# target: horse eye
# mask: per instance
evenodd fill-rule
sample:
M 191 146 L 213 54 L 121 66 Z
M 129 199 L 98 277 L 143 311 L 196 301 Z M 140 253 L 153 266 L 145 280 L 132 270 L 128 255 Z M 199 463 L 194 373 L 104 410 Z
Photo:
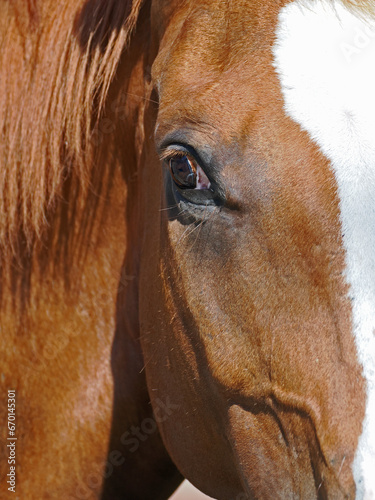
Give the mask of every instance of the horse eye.
M 176 185 L 181 189 L 188 189 L 205 190 L 210 189 L 211 183 L 202 169 L 194 160 L 186 155 L 177 155 L 170 158 L 168 162 L 172 178 Z

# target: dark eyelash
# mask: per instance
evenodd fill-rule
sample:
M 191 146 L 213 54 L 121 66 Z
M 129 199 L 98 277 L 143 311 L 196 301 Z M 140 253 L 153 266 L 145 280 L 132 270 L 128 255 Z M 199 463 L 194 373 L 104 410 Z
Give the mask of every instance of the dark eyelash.
M 160 155 L 160 159 L 163 161 L 167 161 L 174 158 L 181 158 L 186 156 L 190 159 L 193 159 L 191 155 L 186 151 L 177 149 L 167 149 L 163 151 L 162 151 Z

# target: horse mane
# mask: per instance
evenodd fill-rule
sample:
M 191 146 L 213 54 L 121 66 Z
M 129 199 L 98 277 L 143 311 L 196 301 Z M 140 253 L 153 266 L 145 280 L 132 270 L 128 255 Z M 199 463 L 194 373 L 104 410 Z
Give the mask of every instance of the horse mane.
M 47 224 L 48 214 L 55 209 L 66 180 L 73 172 L 80 185 L 81 193 L 90 188 L 90 171 L 94 166 L 95 148 L 92 138 L 94 128 L 102 112 L 110 86 L 122 55 L 128 44 L 140 11 L 142 0 L 96 0 L 56 2 L 52 0 L 14 0 L 0 3 L 0 133 L 0 250 L 3 255 L 10 249 L 13 254 L 17 251 L 17 242 L 21 233 L 28 246 L 42 234 Z
M 344 6 L 353 12 L 358 14 L 362 17 L 367 17 L 370 15 L 371 17 L 375 16 L 375 6 L 373 0 L 341 0 Z

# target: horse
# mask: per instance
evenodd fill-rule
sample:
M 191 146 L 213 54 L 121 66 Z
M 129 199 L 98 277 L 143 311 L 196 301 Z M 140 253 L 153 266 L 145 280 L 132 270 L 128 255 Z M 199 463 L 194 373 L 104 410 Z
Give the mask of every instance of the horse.
M 76 500 L 166 500 L 185 477 L 204 493 L 216 499 L 375 499 L 375 313 L 374 96 L 375 14 L 371 0 L 65 0 L 11 0 L 0 2 L 0 98 L 1 406 L 1 498 Z

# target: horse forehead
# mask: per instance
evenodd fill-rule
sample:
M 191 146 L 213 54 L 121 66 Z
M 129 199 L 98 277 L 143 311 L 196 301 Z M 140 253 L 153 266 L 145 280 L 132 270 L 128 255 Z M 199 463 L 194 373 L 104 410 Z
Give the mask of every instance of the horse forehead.
M 188 2 L 171 13 L 168 27 L 162 37 L 159 52 L 152 69 L 154 83 L 159 91 L 160 103 L 158 123 L 167 127 L 185 125 L 190 119 L 196 129 L 200 128 L 204 132 L 214 128 L 228 146 L 233 138 L 244 137 L 244 133 L 248 128 L 255 111 L 265 116 L 265 112 L 273 103 L 278 106 L 279 91 L 272 62 L 271 44 L 277 24 L 277 16 L 279 9 L 275 7 L 275 2 L 229 2 L 219 0 L 211 2 Z M 265 19 L 262 15 L 266 4 L 270 5 Z M 273 126 L 278 127 L 284 125 L 278 120 L 273 120 Z M 162 135 L 163 127 L 158 127 L 158 132 Z
M 155 80 L 166 78 L 176 86 L 191 89 L 206 87 L 211 83 L 220 80 L 226 85 L 239 79 L 242 73 L 261 60 L 264 50 L 269 50 L 270 44 L 276 25 L 279 8 L 275 8 L 275 1 L 251 2 L 240 0 L 236 2 L 229 2 L 222 0 L 204 1 L 197 0 L 178 4 L 175 9 L 166 9 L 163 2 L 158 2 L 154 12 L 154 17 L 161 20 L 160 11 L 168 18 L 155 23 L 164 27 L 159 54 L 153 69 Z M 267 5 L 267 17 L 263 16 Z M 252 83 L 248 78 L 247 83 Z

